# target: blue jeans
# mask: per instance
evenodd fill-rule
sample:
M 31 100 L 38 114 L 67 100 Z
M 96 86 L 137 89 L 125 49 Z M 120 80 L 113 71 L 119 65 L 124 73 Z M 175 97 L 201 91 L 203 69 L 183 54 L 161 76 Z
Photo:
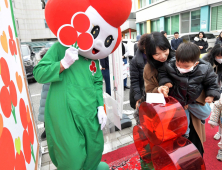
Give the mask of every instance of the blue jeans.
M 203 106 L 202 106 L 198 104 L 190 104 L 189 103 L 188 108 L 189 109 L 185 110 L 187 118 L 188 123 L 188 127 L 186 133 L 184 134 L 189 135 L 190 129 L 189 127 L 190 123 L 190 112 L 196 117 L 201 120 L 205 120 L 206 119 L 210 116 L 211 110 L 211 109 L 208 103 L 207 103 Z
M 124 81 L 124 87 L 128 86 L 127 85 L 127 78 L 125 78 Z M 127 64 L 127 58 L 124 58 L 123 60 L 124 64 Z
M 101 70 L 102 72 L 103 77 L 105 81 L 106 87 L 106 93 L 110 95 L 111 97 L 111 93 L 110 80 L 110 74 L 109 69 L 104 69 L 106 70 Z

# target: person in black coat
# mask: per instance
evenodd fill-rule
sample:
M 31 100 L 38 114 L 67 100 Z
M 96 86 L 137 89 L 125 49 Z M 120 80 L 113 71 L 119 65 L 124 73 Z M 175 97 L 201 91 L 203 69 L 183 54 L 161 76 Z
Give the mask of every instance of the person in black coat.
M 216 40 L 215 45 L 219 44 L 222 45 L 222 30 Z
M 102 66 L 101 70 L 103 77 L 105 81 L 106 87 L 106 93 L 110 95 L 111 97 L 111 90 L 110 83 L 110 79 L 109 64 L 109 58 L 107 57 L 103 59 L 100 59 L 100 65 Z
M 135 42 L 134 47 L 134 57 L 136 54 L 136 52 L 138 48 L 138 43 L 141 37 L 141 35 L 137 35 L 136 38 L 137 41 Z
M 218 44 L 216 45 L 215 45 L 213 49 L 208 53 L 205 55 L 204 55 L 202 59 L 208 62 L 212 65 L 213 68 L 215 73 L 216 73 L 218 78 L 217 77 L 218 81 L 217 81 L 219 86 L 221 86 L 222 76 L 222 45 Z M 219 125 L 219 131 L 214 135 L 214 139 L 217 140 L 219 140 L 221 138 L 222 132 L 222 127 L 221 129 Z M 220 90 L 220 93 L 222 93 L 222 90 Z
M 175 38 L 172 40 L 171 41 L 171 46 L 172 50 L 176 51 L 180 44 L 184 42 L 183 41 L 180 37 L 179 39 L 179 33 L 177 32 L 175 32 L 174 35 Z
M 208 48 L 208 44 L 207 39 L 204 33 L 205 32 L 199 32 L 198 37 L 195 37 L 194 39 L 194 43 L 200 48 L 201 54 L 208 52 L 205 50 Z
M 138 48 L 135 55 L 130 64 L 130 79 L 131 83 L 130 92 L 130 103 L 131 107 L 135 109 L 138 107 L 138 103 L 140 100 L 142 96 L 144 87 L 143 72 L 144 67 L 147 61 L 147 59 L 145 53 L 145 45 L 146 35 L 148 34 L 143 34 L 140 38 L 139 42 L 138 43 Z

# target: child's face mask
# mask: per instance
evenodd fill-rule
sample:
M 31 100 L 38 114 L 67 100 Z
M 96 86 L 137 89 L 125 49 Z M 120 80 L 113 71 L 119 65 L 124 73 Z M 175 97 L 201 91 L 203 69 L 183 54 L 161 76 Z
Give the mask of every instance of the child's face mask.
M 177 63 L 176 66 L 177 68 L 181 74 L 184 74 L 192 71 L 194 68 L 199 62 L 196 62 L 193 66 L 187 69 L 183 68 L 180 68 L 178 65 L 177 67 Z

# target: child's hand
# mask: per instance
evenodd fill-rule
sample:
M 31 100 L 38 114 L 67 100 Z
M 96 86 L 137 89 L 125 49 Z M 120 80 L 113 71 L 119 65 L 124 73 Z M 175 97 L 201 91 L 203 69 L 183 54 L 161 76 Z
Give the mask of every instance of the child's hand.
M 211 128 L 215 128 L 215 126 L 211 124 L 210 123 Z
M 172 88 L 174 86 L 170 83 L 167 83 L 163 86 L 167 86 L 168 88 Z
M 159 87 L 158 88 L 158 92 L 163 94 L 165 96 L 163 97 L 168 97 L 169 89 L 167 86 L 161 86 Z
M 207 97 L 206 96 L 205 102 L 208 103 L 212 103 L 214 99 L 214 97 L 209 97 L 211 96 Z
M 184 105 L 184 110 L 187 110 L 188 109 L 188 105 L 186 105 L 185 107 Z

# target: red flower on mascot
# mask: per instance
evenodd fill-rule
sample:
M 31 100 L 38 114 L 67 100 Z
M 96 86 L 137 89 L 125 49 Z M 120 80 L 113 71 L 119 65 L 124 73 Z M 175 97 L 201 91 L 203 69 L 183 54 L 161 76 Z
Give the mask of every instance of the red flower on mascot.
M 129 15 L 131 10 L 132 2 L 131 0 L 77 0 L 49 0 L 46 6 L 45 14 L 47 23 L 52 32 L 57 36 L 61 44 L 68 47 L 75 46 L 73 47 L 79 48 L 79 54 L 87 58 L 94 59 L 99 59 L 104 58 L 114 51 L 117 48 L 121 41 L 121 33 L 120 26 L 125 22 Z M 56 8 L 59 6 L 61 8 Z

